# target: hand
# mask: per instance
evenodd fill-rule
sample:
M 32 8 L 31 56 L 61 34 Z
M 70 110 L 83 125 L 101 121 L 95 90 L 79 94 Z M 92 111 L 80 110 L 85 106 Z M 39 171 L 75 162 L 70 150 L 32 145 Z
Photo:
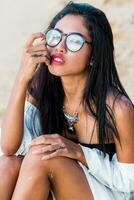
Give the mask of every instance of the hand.
M 69 158 L 78 160 L 80 161 L 82 151 L 80 145 L 77 144 L 64 137 L 59 135 L 60 134 L 50 134 L 48 135 L 42 135 L 32 140 L 30 146 L 36 146 L 36 150 L 35 148 L 33 152 L 35 154 L 42 154 L 42 160 L 50 159 L 59 156 L 64 156 Z M 45 156 L 43 155 L 44 153 L 45 155 Z
M 46 46 L 45 37 L 46 36 L 42 33 L 35 33 L 34 35 L 33 33 L 27 41 L 25 45 L 23 53 L 22 58 L 21 64 L 18 76 L 20 79 L 28 81 L 32 79 L 33 75 L 34 75 L 37 68 L 37 65 L 40 63 L 46 63 L 48 66 L 50 63 L 50 58 L 48 50 Z M 41 42 L 35 45 L 33 45 L 34 41 L 40 38 L 42 38 Z

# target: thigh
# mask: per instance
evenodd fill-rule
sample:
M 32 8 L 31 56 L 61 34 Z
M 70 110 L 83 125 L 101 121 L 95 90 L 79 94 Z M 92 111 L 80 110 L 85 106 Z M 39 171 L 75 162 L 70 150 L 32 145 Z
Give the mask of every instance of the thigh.
M 4 200 L 11 199 L 12 194 L 16 183 L 19 172 L 20 166 L 21 166 L 22 158 L 18 156 L 0 156 L 0 199 Z
M 47 199 L 49 195 L 49 200 L 51 200 L 49 194 L 50 185 L 48 177 L 48 172 L 45 164 L 46 163 L 41 160 L 41 155 L 37 155 L 32 152 L 37 148 L 35 147 L 31 147 L 25 156 L 22 163 L 20 170 L 19 175 L 15 189 L 13 195 L 12 199 L 16 200 L 17 199 L 23 199 L 27 200 L 33 199 L 31 200 L 38 199 Z
M 80 200 L 84 199 L 89 200 L 93 200 L 93 196 L 89 185 L 83 170 L 78 163 L 74 160 L 69 158 L 62 157 L 59 157 L 52 159 L 49 164 L 49 168 L 50 172 L 49 173 L 50 181 L 52 185 L 52 190 L 53 190 L 56 197 L 56 199 L 61 200 L 76 200 L 74 199 Z
M 8 175 L 15 175 L 19 173 L 19 171 L 23 158 L 23 156 L 14 156 L 16 155 L 11 156 L 7 156 L 3 155 L 4 156 L 0 156 L 0 174 L 1 176 Z
M 28 179 L 29 175 L 32 179 L 30 177 L 30 180 L 34 179 L 34 181 L 36 185 L 40 185 L 39 183 L 37 184 L 38 176 L 40 181 L 40 182 L 49 179 L 50 188 L 52 189 L 55 195 L 57 200 L 76 200 L 74 199 L 80 200 L 84 199 L 89 200 L 93 200 L 92 192 L 88 183 L 85 175 L 82 168 L 80 166 L 75 160 L 69 158 L 63 157 L 58 157 L 47 160 L 41 160 L 41 155 L 38 155 L 32 154 L 32 147 L 25 157 L 22 164 L 19 177 L 19 182 L 23 182 L 24 180 Z M 48 187 L 46 185 L 44 189 Z

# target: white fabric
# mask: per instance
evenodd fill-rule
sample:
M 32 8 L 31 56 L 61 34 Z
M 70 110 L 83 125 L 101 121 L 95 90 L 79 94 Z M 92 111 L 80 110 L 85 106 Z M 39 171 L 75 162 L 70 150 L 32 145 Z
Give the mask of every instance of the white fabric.
M 99 200 L 101 196 L 103 196 L 103 200 L 132 200 L 132 198 L 134 190 L 134 163 L 130 164 L 122 163 L 118 162 L 116 155 L 116 153 L 113 157 L 111 161 L 109 160 L 109 156 L 107 153 L 106 157 L 97 149 L 91 149 L 87 147 L 80 145 L 81 146 L 85 156 L 88 166 L 88 168 L 83 165 L 79 162 L 84 171 L 91 189 L 95 200 Z
M 110 162 L 109 157 L 107 153 L 106 157 L 97 149 L 91 149 L 87 147 L 80 145 L 84 153 L 88 166 L 88 168 L 85 166 L 80 162 L 78 162 L 84 171 L 86 177 L 93 194 L 94 198 L 94 200 L 101 200 L 99 199 L 107 200 L 132 200 L 133 198 L 132 196 L 132 192 L 134 192 L 134 164 L 119 163 L 115 154 Z M 37 108 L 27 101 L 25 104 L 24 121 L 24 134 L 21 146 L 20 147 L 16 153 L 16 155 L 24 155 L 27 153 L 29 146 L 30 141 L 34 138 L 39 136 L 41 132 L 40 122 L 39 119 L 39 112 Z M 54 194 L 53 196 L 53 200 L 55 200 Z

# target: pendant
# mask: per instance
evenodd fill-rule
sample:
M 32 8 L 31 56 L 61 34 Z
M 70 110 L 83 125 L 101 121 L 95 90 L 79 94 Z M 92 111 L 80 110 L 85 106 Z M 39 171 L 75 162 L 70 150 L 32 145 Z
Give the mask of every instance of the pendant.
M 78 113 L 76 112 L 75 114 L 71 115 L 69 115 L 65 110 L 63 106 L 63 112 L 68 124 L 68 129 L 73 132 L 74 130 L 74 125 L 78 120 Z

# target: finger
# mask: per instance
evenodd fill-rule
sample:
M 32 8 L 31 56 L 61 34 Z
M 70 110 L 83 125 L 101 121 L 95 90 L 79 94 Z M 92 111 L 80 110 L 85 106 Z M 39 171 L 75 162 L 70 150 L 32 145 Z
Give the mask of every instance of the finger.
M 45 39 L 45 35 L 42 33 L 34 33 L 36 34 L 32 34 L 28 40 L 27 39 L 26 45 L 28 48 L 32 46 L 35 39 L 43 37 L 42 38 L 44 37 Z
M 35 58 L 44 57 L 45 55 L 41 52 L 37 52 L 36 54 L 34 53 L 31 54 L 31 57 Z
M 51 152 L 57 150 L 61 148 L 61 145 L 59 144 L 55 144 L 51 145 L 47 145 L 46 147 L 46 144 L 44 148 L 44 146 L 38 149 L 32 151 L 34 152 L 31 153 L 36 154 L 40 154 L 48 152 Z M 63 147 L 62 146 L 62 148 L 63 148 Z
M 47 56 L 45 57 L 50 58 L 50 55 L 45 51 L 37 51 L 39 52 L 34 52 L 30 53 L 31 58 L 32 57 L 36 57 L 34 58 L 38 57 L 42 57 Z
M 42 160 L 46 160 L 51 159 L 55 157 L 62 156 L 64 156 L 64 153 L 63 155 L 65 148 L 60 148 L 58 149 L 54 152 L 48 155 L 43 156 L 41 159 Z
M 50 65 L 50 63 L 51 59 L 46 56 L 48 55 L 40 54 L 33 54 L 32 56 L 31 54 L 32 62 L 36 64 L 42 63 L 46 63 L 44 64 Z
M 34 52 L 30 53 L 30 56 L 34 58 L 46 57 L 50 62 L 51 60 L 51 58 L 50 53 L 49 55 L 47 51 L 37 51 L 39 52 Z
M 35 61 L 33 61 L 37 64 L 44 63 L 48 66 L 50 65 L 50 60 L 45 56 L 43 57 L 35 58 Z
M 35 46 L 28 49 L 27 48 L 27 53 L 37 52 L 40 51 L 44 51 L 48 52 L 48 50 L 45 45 L 46 44 L 40 44 L 42 45 Z
M 33 46 L 37 47 L 35 46 L 39 47 L 37 46 L 43 46 L 47 44 L 46 41 L 45 36 L 41 39 L 42 40 Z
M 33 139 L 30 144 L 30 146 L 35 145 L 44 144 L 59 143 L 58 141 L 57 143 L 57 138 L 61 137 L 60 136 L 59 134 L 50 134 L 52 135 L 48 134 L 44 134 L 46 135 L 42 135 L 38 137 Z

